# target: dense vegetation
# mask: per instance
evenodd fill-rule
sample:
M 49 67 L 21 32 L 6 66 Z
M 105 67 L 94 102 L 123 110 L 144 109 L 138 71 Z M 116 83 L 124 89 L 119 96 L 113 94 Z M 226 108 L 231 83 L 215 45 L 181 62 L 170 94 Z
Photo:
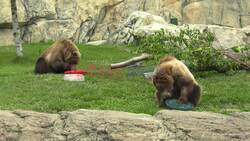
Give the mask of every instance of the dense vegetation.
M 167 54 L 172 55 L 176 57 L 181 60 L 184 60 L 187 65 L 194 71 L 208 71 L 215 70 L 219 72 L 225 72 L 233 70 L 238 70 L 240 65 L 230 60 L 225 58 L 222 51 L 212 48 L 212 43 L 214 40 L 214 35 L 210 32 L 202 32 L 197 29 L 192 29 L 187 26 L 182 28 L 179 33 L 174 34 L 164 30 L 157 32 L 146 37 L 140 38 L 138 36 L 138 47 L 135 52 L 146 52 L 154 55 L 155 61 L 157 61 L 163 56 Z

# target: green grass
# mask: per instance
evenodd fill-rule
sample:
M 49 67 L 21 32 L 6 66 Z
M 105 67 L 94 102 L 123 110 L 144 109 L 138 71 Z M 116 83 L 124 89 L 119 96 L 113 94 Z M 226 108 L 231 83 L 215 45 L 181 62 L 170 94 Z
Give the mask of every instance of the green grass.
M 223 74 L 214 74 L 211 76 L 204 78 L 199 78 L 198 80 L 201 84 L 203 88 L 203 94 L 201 103 L 197 108 L 197 110 L 202 111 L 211 111 L 215 112 L 226 113 L 232 111 L 250 111 L 250 73 L 248 72 L 238 72 L 238 73 L 230 76 Z
M 18 109 L 31 110 L 51 113 L 68 110 L 74 110 L 82 108 L 89 109 L 95 109 L 114 110 L 138 113 L 142 113 L 153 114 L 160 110 L 157 106 L 154 99 L 154 87 L 141 76 L 134 77 L 120 76 L 115 75 L 111 77 L 106 76 L 86 76 L 86 82 L 69 82 L 63 80 L 63 75 L 47 74 L 49 75 L 35 75 L 33 72 L 36 59 L 43 50 L 49 46 L 49 44 L 34 44 L 24 45 L 24 57 L 20 60 L 15 59 L 15 47 L 0 47 L 0 110 L 13 110 Z M 250 73 L 246 72 L 243 72 L 230 76 L 222 74 L 210 74 L 204 77 L 197 78 L 203 89 L 203 95 L 201 103 L 195 110 L 200 111 L 209 111 L 225 113 L 229 109 L 236 109 L 242 111 L 250 111 Z M 94 64 L 104 66 L 110 65 L 111 63 L 118 62 L 128 59 L 134 55 L 119 47 L 105 46 L 97 46 L 99 47 L 79 45 L 78 46 L 82 54 L 81 64 L 77 67 L 80 69 L 86 69 L 86 64 Z

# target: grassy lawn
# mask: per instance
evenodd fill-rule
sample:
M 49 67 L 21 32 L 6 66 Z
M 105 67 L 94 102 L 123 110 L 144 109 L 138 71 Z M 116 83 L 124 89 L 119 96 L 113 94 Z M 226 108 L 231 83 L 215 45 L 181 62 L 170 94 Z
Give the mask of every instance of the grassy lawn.
M 89 109 L 99 109 L 125 111 L 129 112 L 153 114 L 159 110 L 160 110 L 155 103 L 154 96 L 154 87 L 141 76 L 126 76 L 124 72 L 122 76 L 117 76 L 117 72 L 112 76 L 86 76 L 86 82 L 68 82 L 63 80 L 63 75 L 47 74 L 49 75 L 35 75 L 33 72 L 36 59 L 39 55 L 50 44 L 30 44 L 24 46 L 24 51 L 25 57 L 21 60 L 15 60 L 15 49 L 12 47 L 0 47 L 0 110 L 10 110 L 21 109 L 45 112 L 56 112 L 68 110 L 74 110 L 82 108 Z M 200 111 L 209 111 L 225 113 L 229 109 L 244 111 L 250 111 L 250 72 L 242 72 L 229 76 L 222 74 L 210 74 L 204 77 L 197 78 L 203 89 L 203 95 L 201 103 L 195 110 Z M 86 64 L 94 64 L 98 66 L 105 66 L 128 59 L 134 55 L 120 48 L 108 46 L 98 46 L 98 47 L 79 45 L 82 55 L 81 64 L 77 67 L 80 69 L 86 69 Z

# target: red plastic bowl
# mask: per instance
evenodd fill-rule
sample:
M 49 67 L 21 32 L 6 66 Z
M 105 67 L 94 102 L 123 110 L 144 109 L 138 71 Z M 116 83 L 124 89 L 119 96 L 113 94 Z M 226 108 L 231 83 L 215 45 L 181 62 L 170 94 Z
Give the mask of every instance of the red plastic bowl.
M 83 70 L 72 70 L 68 71 L 65 71 L 64 74 L 85 74 L 85 71 Z

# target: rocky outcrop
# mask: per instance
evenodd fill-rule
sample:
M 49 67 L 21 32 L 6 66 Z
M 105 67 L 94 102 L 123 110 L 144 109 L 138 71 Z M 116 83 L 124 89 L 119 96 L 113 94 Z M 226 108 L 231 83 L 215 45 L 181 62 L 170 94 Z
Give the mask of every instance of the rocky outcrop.
M 135 12 L 133 12 L 124 23 L 120 26 L 118 30 L 113 33 L 108 39 L 110 43 L 117 44 L 128 44 L 130 43 L 135 42 L 137 37 L 143 37 L 147 35 L 149 35 L 156 32 L 156 31 L 160 31 L 162 29 L 167 29 L 172 27 L 172 26 L 176 27 L 178 26 L 168 24 L 162 17 L 150 14 L 145 12 L 137 11 Z
M 241 1 L 233 0 L 219 0 L 221 1 L 215 0 L 183 0 L 183 20 L 185 23 L 206 24 L 210 24 L 221 25 L 231 27 L 243 27 L 250 24 L 250 15 L 249 11 L 250 7 L 250 1 L 248 0 L 239 0 Z
M 182 26 L 178 26 L 170 24 L 167 23 L 162 17 L 154 15 L 145 12 L 135 11 L 137 12 L 133 12 L 128 18 L 127 21 L 123 23 L 117 31 L 109 37 L 109 42 L 116 44 L 126 44 L 134 42 L 136 42 L 136 39 L 139 38 L 146 36 L 161 30 L 166 30 L 174 34 L 178 34 L 180 30 L 181 29 L 186 28 L 186 25 Z M 250 43 L 250 39 L 249 28 L 248 27 L 240 29 L 241 28 L 236 28 L 226 27 L 215 25 L 190 24 L 189 23 L 189 28 L 198 29 L 203 32 L 203 31 L 210 32 L 214 33 L 215 37 L 215 41 L 213 43 L 213 47 L 219 49 L 229 49 L 236 46 L 242 46 Z
M 3 45 L 10 45 L 14 44 L 14 40 L 11 28 L 12 24 L 10 23 L 12 22 L 11 11 L 10 1 L 0 1 L 1 8 L 0 9 L 0 46 Z M 17 11 L 19 15 L 19 22 L 20 24 L 24 24 L 25 22 L 25 11 L 24 7 L 21 2 L 21 0 L 17 0 Z
M 12 19 L 11 14 L 11 8 L 10 1 L 0 1 L 1 8 L 0 11 L 0 28 L 6 28 L 11 26 Z M 24 5 L 23 5 L 21 0 L 17 0 L 17 8 L 18 12 L 19 20 L 20 23 L 24 23 L 25 21 L 25 9 Z
M 30 6 L 26 4 L 28 11 L 30 11 L 26 13 L 40 13 L 40 15 L 34 15 L 30 14 L 28 20 L 31 24 L 26 26 L 24 29 L 23 40 L 27 42 L 36 42 L 43 41 L 56 40 L 60 38 L 74 38 L 76 42 L 80 43 L 84 43 L 89 41 L 94 34 L 98 24 L 102 23 L 103 19 L 106 14 L 108 7 L 118 4 L 122 1 L 120 0 L 103 0 L 99 1 L 85 0 L 84 1 L 78 0 L 64 0 L 50 1 L 52 0 L 45 1 L 41 1 L 37 2 L 32 0 L 30 0 L 30 5 L 42 4 L 44 8 L 41 8 L 43 12 L 34 12 L 35 7 L 42 7 L 40 6 Z M 45 6 L 47 5 L 52 7 Z
M 73 37 L 77 43 L 83 43 L 98 40 L 105 40 L 118 29 L 120 25 L 124 22 L 131 13 L 135 11 L 143 11 L 160 16 L 169 24 L 171 18 L 177 18 L 180 24 L 186 23 L 195 24 L 211 24 L 232 27 L 245 27 L 250 25 L 250 4 L 249 0 L 179 0 L 100 0 L 96 1 L 90 0 L 24 0 L 17 0 L 17 4 L 20 24 L 22 27 L 22 37 L 25 42 L 34 42 L 55 40 L 59 38 L 68 37 Z M 11 25 L 10 1 L 1 1 L 0 4 L 2 8 L 0 10 L 0 32 L 6 33 L 7 37 L 2 37 L 6 34 L 0 35 L 0 41 L 1 45 L 6 45 L 13 44 L 12 39 L 9 35 L 12 34 L 10 29 Z
M 51 114 L 23 111 L 17 111 L 13 112 L 7 111 L 0 111 L 0 141 L 11 140 L 27 141 L 28 140 L 45 140 L 49 141 L 56 140 L 64 141 L 68 140 L 101 141 L 122 141 L 120 140 L 129 141 L 162 141 L 166 140 L 179 141 L 188 140 L 186 141 L 198 140 L 196 141 L 204 140 L 215 141 L 219 140 L 232 141 L 230 140 L 239 141 L 246 141 L 250 139 L 250 113 L 235 113 L 230 116 L 226 115 L 204 112 L 187 112 L 163 110 L 152 116 L 144 114 L 135 114 L 123 112 L 86 110 L 79 110 L 72 112 L 62 112 L 58 114 Z
M 250 139 L 250 127 L 246 127 L 244 122 L 250 119 L 249 113 L 235 113 L 231 116 L 213 113 L 203 112 L 192 112 L 170 111 L 164 110 L 157 113 L 154 117 L 163 121 L 163 125 L 175 135 L 174 140 L 188 140 L 211 141 L 238 141 L 236 140 L 246 141 Z

